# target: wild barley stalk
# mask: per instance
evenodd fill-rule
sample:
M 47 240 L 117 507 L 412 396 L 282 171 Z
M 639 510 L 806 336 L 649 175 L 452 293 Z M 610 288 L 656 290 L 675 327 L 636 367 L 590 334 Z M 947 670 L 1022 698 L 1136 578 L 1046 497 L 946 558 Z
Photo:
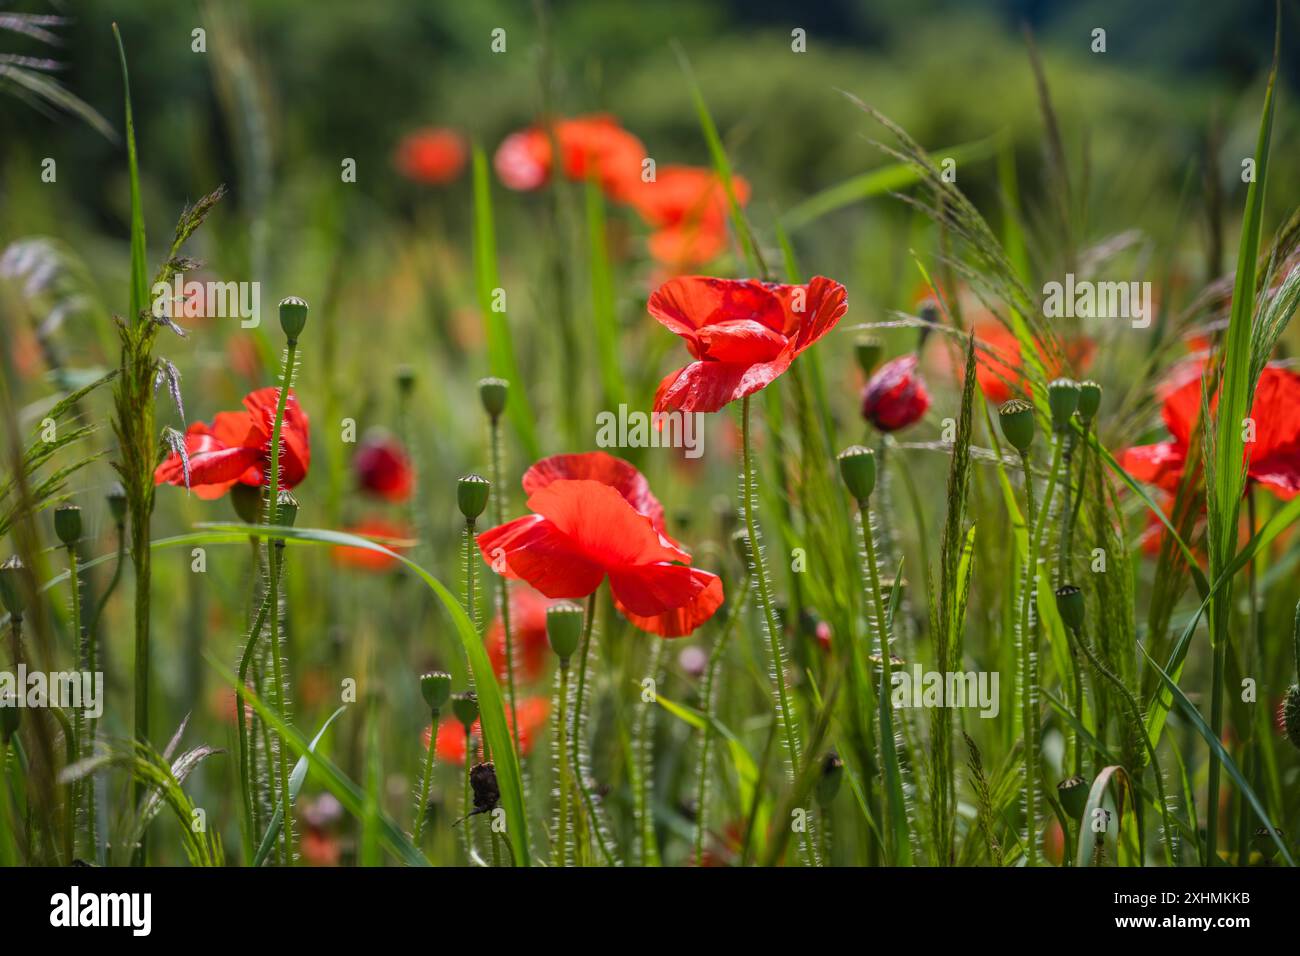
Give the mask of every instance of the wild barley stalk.
M 757 594 L 764 627 L 768 641 L 770 661 L 776 689 L 775 699 L 778 723 L 788 759 L 786 771 L 787 780 L 792 784 L 802 762 L 802 751 L 785 676 L 786 659 L 772 597 L 768 573 L 763 555 L 763 547 L 756 516 L 757 502 L 756 478 L 753 467 L 750 422 L 750 396 L 746 395 L 742 400 L 741 420 L 742 442 L 742 510 L 753 563 L 751 578 Z M 806 831 L 800 834 L 800 843 L 808 866 L 817 865 L 815 848 Z

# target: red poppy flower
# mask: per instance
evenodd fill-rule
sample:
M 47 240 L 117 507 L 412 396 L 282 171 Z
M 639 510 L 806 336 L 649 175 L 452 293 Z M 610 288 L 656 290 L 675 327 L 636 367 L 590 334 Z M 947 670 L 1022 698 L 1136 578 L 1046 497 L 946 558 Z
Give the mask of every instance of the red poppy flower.
M 685 166 L 668 166 L 658 170 L 654 182 L 643 182 L 638 178 L 628 183 L 624 200 L 630 203 L 655 231 L 649 239 L 649 251 L 657 261 L 676 269 L 702 264 L 718 256 L 726 245 L 728 200 L 724 183 L 711 169 Z M 742 177 L 732 177 L 732 186 L 737 202 L 742 205 L 748 202 L 750 191 L 748 183 Z
M 782 285 L 751 280 L 731 280 L 692 276 L 672 279 L 660 286 L 649 299 L 648 312 L 668 329 L 682 337 L 696 361 L 667 375 L 660 383 L 654 402 L 655 411 L 714 412 L 732 401 L 758 391 L 780 376 L 798 355 L 831 330 L 847 310 L 846 290 L 838 282 L 819 276 L 806 285 Z
M 363 440 L 353 459 L 353 467 L 358 486 L 364 491 L 389 501 L 400 502 L 410 497 L 414 481 L 414 475 L 406 452 L 400 443 L 385 435 L 370 435 Z
M 448 128 L 430 127 L 417 130 L 407 135 L 399 142 L 394 155 L 394 165 L 403 176 L 418 183 L 437 185 L 448 183 L 457 178 L 465 164 L 467 153 L 463 137 L 457 132 Z
M 639 139 L 621 127 L 612 116 L 599 114 L 557 121 L 553 127 L 554 137 L 561 151 L 564 175 L 571 180 L 585 180 L 592 175 L 609 194 L 617 198 L 627 191 L 627 183 L 640 179 L 640 167 L 646 151 Z M 552 168 L 552 137 L 544 127 L 536 126 L 509 135 L 499 146 L 494 158 L 494 166 L 503 183 L 510 189 L 525 191 L 536 190 L 548 182 Z
M 989 402 L 998 406 L 1011 398 L 1025 395 L 1029 389 L 1024 372 L 1020 343 L 1013 333 L 996 320 L 976 321 L 973 329 L 977 342 L 977 382 Z M 1090 365 L 1096 344 L 1086 336 L 1064 342 L 1065 361 L 1075 372 L 1082 372 Z M 1048 380 L 1058 377 L 1065 372 L 1060 361 L 1050 361 L 1040 347 L 1039 358 L 1045 367 L 1045 375 Z
M 515 732 L 514 720 L 509 706 L 504 707 L 507 726 L 514 737 L 517 749 L 521 756 L 529 753 L 540 731 L 545 725 L 549 712 L 549 703 L 543 696 L 520 699 L 517 706 L 519 729 Z M 446 719 L 439 722 L 436 745 L 436 757 L 446 763 L 464 765 L 466 758 L 467 744 L 464 726 L 456 719 Z M 482 733 L 480 721 L 476 720 L 471 727 L 471 733 L 481 752 Z M 425 727 L 422 736 L 423 745 L 427 751 L 431 727 Z
M 335 561 L 341 564 L 378 572 L 388 570 L 399 563 L 396 558 L 373 550 L 352 546 L 338 545 L 332 551 Z M 412 537 L 411 528 L 380 518 L 371 518 L 345 529 L 348 533 L 362 537 L 382 539 L 408 540 Z M 401 550 L 401 546 L 395 544 L 383 543 L 390 550 Z
M 517 673 L 527 681 L 534 681 L 544 673 L 550 656 L 550 647 L 546 627 L 547 609 L 552 602 L 528 586 L 510 589 L 511 634 L 513 641 L 513 655 Z M 501 616 L 494 619 L 485 636 L 485 641 L 494 671 L 501 680 L 507 679 L 507 662 L 505 632 Z
M 532 466 L 522 479 L 532 513 L 481 533 L 477 542 L 486 560 L 507 577 L 523 579 L 547 597 L 575 599 L 592 594 L 608 576 L 617 609 L 635 626 L 667 638 L 687 635 L 714 614 L 723 601 L 722 581 L 716 575 L 690 567 L 691 556 L 665 533 L 664 512 L 641 473 L 628 463 L 602 452 L 548 457 Z
M 188 465 L 188 484 L 195 494 L 204 499 L 217 499 L 236 483 L 256 486 L 264 484 L 270 461 L 269 449 L 279 392 L 278 387 L 266 387 L 250 393 L 243 400 L 246 411 L 217 413 L 211 426 L 201 422 L 192 423 L 185 436 Z M 305 478 L 310 462 L 308 418 L 291 390 L 287 398 L 281 432 L 280 483 L 283 489 L 293 488 Z M 185 465 L 180 454 L 173 452 L 155 469 L 155 482 L 184 486 L 186 482 Z
M 919 421 L 931 405 L 924 381 L 917 371 L 918 357 L 914 354 L 909 354 L 887 362 L 872 375 L 862 392 L 862 415 L 879 430 L 890 433 Z
M 1249 479 L 1266 486 L 1280 498 L 1289 499 L 1300 493 L 1300 376 L 1286 369 L 1269 366 L 1261 372 L 1249 414 L 1255 425 L 1255 440 L 1245 446 Z M 1167 491 L 1175 491 L 1184 469 L 1192 430 L 1200 412 L 1202 381 L 1193 378 L 1166 394 L 1161 415 L 1172 436 L 1172 441 L 1130 448 L 1121 455 L 1121 465 L 1136 479 L 1156 484 Z M 1217 394 L 1210 404 L 1217 406 Z

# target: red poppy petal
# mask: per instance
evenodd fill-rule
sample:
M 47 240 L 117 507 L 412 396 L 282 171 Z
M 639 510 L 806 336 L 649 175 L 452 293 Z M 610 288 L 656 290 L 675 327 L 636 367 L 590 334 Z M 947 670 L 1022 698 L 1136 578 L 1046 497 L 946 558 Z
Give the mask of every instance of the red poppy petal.
M 494 157 L 494 168 L 505 186 L 510 189 L 520 191 L 530 191 L 539 188 L 547 181 L 550 165 L 550 146 L 548 138 L 540 130 L 531 129 L 510 134 L 500 145 Z
M 710 361 L 693 363 L 666 376 L 661 382 L 655 397 L 654 410 L 658 412 L 679 410 L 689 412 L 715 412 L 729 403 L 761 389 L 781 375 L 790 365 L 794 354 L 787 350 L 770 362 L 752 365 Z
M 555 455 L 538 461 L 525 472 L 521 483 L 525 493 L 531 495 L 558 479 L 586 479 L 598 481 L 615 489 L 640 513 L 649 517 L 657 530 L 664 531 L 664 509 L 652 492 L 644 475 L 629 462 L 601 451 L 587 453 Z
M 669 546 L 659 534 L 648 517 L 640 513 L 615 489 L 596 481 L 588 480 L 558 479 L 530 495 L 527 503 L 530 510 L 546 518 L 569 541 L 571 546 L 591 561 L 607 567 L 689 559 L 680 549 Z M 570 596 L 552 594 L 544 588 L 538 588 L 550 596 Z
M 801 287 L 781 287 L 782 298 L 786 299 L 786 322 L 782 331 L 791 338 L 795 355 L 800 354 L 829 332 L 847 312 L 847 292 L 842 284 L 821 276 L 816 276 L 803 288 L 805 292 L 802 303 L 802 311 L 795 311 L 795 291 Z
M 478 534 L 477 543 L 486 561 L 507 576 L 522 579 L 550 598 L 576 598 L 588 596 L 600 585 L 605 573 L 603 566 L 589 557 L 567 536 L 542 515 L 528 515 Z
M 1173 441 L 1151 445 L 1133 447 L 1125 450 L 1120 457 L 1120 465 L 1137 480 L 1156 484 L 1169 492 L 1176 489 L 1186 462 L 1186 449 Z
M 688 635 L 711 617 L 724 600 L 721 578 L 699 569 L 663 563 L 611 572 L 611 588 L 619 611 L 635 626 L 664 637 L 676 637 Z
M 785 313 L 780 301 L 763 283 L 753 280 L 731 280 L 697 276 L 686 276 L 668 280 L 652 294 L 647 305 L 649 313 L 671 331 L 692 340 L 696 329 L 722 321 L 752 319 L 778 332 L 784 327 Z
M 749 364 L 772 361 L 782 350 L 788 342 L 783 334 L 773 331 L 757 321 L 746 319 L 721 323 L 704 327 L 696 333 L 702 347 L 700 357 L 715 361 Z
M 246 411 L 236 411 L 234 412 L 219 412 L 214 416 L 210 433 L 224 444 L 232 446 L 248 444 L 247 438 L 252 427 L 251 415 Z

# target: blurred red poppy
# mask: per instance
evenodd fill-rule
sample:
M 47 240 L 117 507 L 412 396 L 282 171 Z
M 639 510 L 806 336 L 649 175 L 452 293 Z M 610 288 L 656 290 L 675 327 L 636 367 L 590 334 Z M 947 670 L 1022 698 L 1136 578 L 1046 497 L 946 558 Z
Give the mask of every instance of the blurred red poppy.
M 507 577 L 523 579 L 550 598 L 581 598 L 593 593 L 608 576 L 617 609 L 635 626 L 667 638 L 687 635 L 714 614 L 723 601 L 722 581 L 716 575 L 690 567 L 691 556 L 666 534 L 663 510 L 641 473 L 628 463 L 602 452 L 548 457 L 532 466 L 522 479 L 532 513 L 481 533 L 477 542 L 486 560 Z
M 1261 372 L 1249 414 L 1255 429 L 1254 441 L 1246 443 L 1245 454 L 1248 463 L 1248 478 L 1267 487 L 1280 498 L 1289 499 L 1300 493 L 1300 376 L 1290 370 L 1271 366 Z M 1173 440 L 1152 445 L 1132 447 L 1123 452 L 1119 463 L 1136 479 L 1155 484 L 1167 491 L 1175 491 L 1184 469 L 1192 431 L 1200 412 L 1202 383 L 1198 378 L 1187 381 L 1168 393 L 1164 400 L 1162 416 Z M 1210 405 L 1218 406 L 1216 394 Z
M 378 434 L 368 436 L 362 441 L 353 459 L 353 469 L 359 488 L 365 492 L 389 501 L 400 502 L 409 498 L 415 480 L 408 456 L 401 444 L 389 436 Z
M 650 254 L 658 261 L 675 269 L 702 264 L 718 256 L 726 245 L 727 232 L 728 199 L 723 181 L 712 169 L 686 166 L 667 166 L 658 170 L 652 182 L 642 182 L 639 177 L 628 182 L 623 200 L 631 204 L 654 230 L 649 241 Z M 748 183 L 742 177 L 732 176 L 732 188 L 737 201 L 741 206 L 748 202 L 750 191 Z
M 654 402 L 655 411 L 714 412 L 732 401 L 758 391 L 781 375 L 796 357 L 832 329 L 847 310 L 846 290 L 838 282 L 819 276 L 806 285 L 783 285 L 752 280 L 734 280 L 689 276 L 672 279 L 660 286 L 649 299 L 647 311 L 663 325 L 683 338 L 696 361 L 667 375 L 660 383 Z
M 593 176 L 604 190 L 616 199 L 626 193 L 628 183 L 639 180 L 645 150 L 639 139 L 621 127 L 613 117 L 601 113 L 554 122 L 553 133 L 561 151 L 563 175 L 572 180 L 584 180 Z M 499 146 L 494 158 L 494 166 L 503 183 L 511 190 L 534 191 L 547 183 L 552 171 L 552 137 L 545 127 L 535 126 L 509 135 Z
M 511 632 L 513 641 L 513 654 L 517 675 L 528 681 L 536 680 L 544 673 L 550 656 L 550 647 L 546 629 L 546 612 L 552 602 L 530 587 L 518 586 L 510 589 Z M 485 635 L 485 642 L 494 671 L 503 681 L 507 676 L 507 662 L 505 632 L 501 616 L 496 616 Z
M 510 707 L 505 708 L 506 723 L 515 739 L 518 751 L 521 756 L 529 753 L 540 731 L 545 725 L 549 712 L 549 703 L 543 696 L 520 699 L 517 707 L 519 726 L 516 733 Z M 456 719 L 445 719 L 439 722 L 436 745 L 436 757 L 446 763 L 463 765 L 466 759 L 467 745 L 464 726 Z M 480 721 L 476 720 L 470 729 L 477 747 L 481 749 L 482 734 Z M 427 750 L 431 728 L 426 726 L 422 735 L 423 746 Z
M 408 134 L 399 142 L 394 155 L 394 165 L 403 176 L 415 182 L 432 185 L 446 184 L 457 178 L 465 165 L 467 152 L 463 137 L 455 130 L 439 127 L 427 127 Z
M 399 563 L 396 558 L 369 549 L 351 546 L 340 545 L 333 548 L 333 558 L 338 563 L 373 571 L 386 571 Z M 413 536 L 411 530 L 408 526 L 379 518 L 371 518 L 345 529 L 349 533 L 361 537 L 385 539 L 408 540 Z M 401 550 L 401 546 L 380 542 L 390 550 Z
M 186 433 L 185 442 L 188 459 L 188 486 L 202 499 L 216 499 L 237 483 L 256 486 L 264 484 L 270 461 L 269 449 L 279 392 L 277 387 L 266 387 L 250 393 L 243 400 L 246 411 L 217 413 L 211 426 L 201 422 L 192 423 Z M 287 398 L 281 433 L 282 441 L 280 485 L 282 489 L 293 488 L 305 478 L 310 462 L 308 418 L 291 390 Z M 186 466 L 180 454 L 173 452 L 155 469 L 155 484 L 187 485 Z
M 862 391 L 862 416 L 883 432 L 891 432 L 913 424 L 921 419 L 930 406 L 930 399 L 924 381 L 917 370 L 918 359 L 914 353 L 894 359 L 880 367 L 871 377 Z
M 1013 397 L 1023 397 L 1027 392 L 1027 380 L 1024 373 L 1020 343 L 1013 333 L 995 319 L 976 321 L 973 329 L 977 342 L 977 382 L 989 402 L 999 405 Z M 1075 373 L 1083 372 L 1090 364 L 1096 346 L 1090 338 L 1080 336 L 1063 343 L 1066 363 Z M 1060 376 L 1065 371 L 1060 361 L 1049 361 L 1040 346 L 1039 358 L 1045 367 L 1045 377 L 1050 380 Z

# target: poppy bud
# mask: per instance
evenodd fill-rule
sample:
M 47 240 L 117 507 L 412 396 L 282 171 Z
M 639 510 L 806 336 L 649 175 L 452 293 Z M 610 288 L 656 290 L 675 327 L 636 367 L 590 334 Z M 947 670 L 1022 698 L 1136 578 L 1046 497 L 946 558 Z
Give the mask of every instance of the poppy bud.
M 0 565 L 0 597 L 6 610 L 16 618 L 20 618 L 25 608 L 25 593 L 27 570 L 18 555 L 13 555 Z
M 841 786 L 843 776 L 844 762 L 833 748 L 826 755 L 822 763 L 821 773 L 816 786 L 816 796 L 820 806 L 827 807 L 833 802 Z
M 850 492 L 860 505 L 866 503 L 874 489 L 876 478 L 876 466 L 873 450 L 856 444 L 841 452 L 838 458 L 842 479 Z
M 476 474 L 471 474 L 458 479 L 457 491 L 459 508 L 466 519 L 471 522 L 477 519 L 484 511 L 488 502 L 490 489 L 490 483 L 484 478 Z
M 548 608 L 546 614 L 546 631 L 550 645 L 560 659 L 562 666 L 567 666 L 569 659 L 578 648 L 583 627 L 584 611 L 581 606 L 570 602 L 565 602 Z
M 1284 699 L 1283 710 L 1283 728 L 1288 739 L 1296 748 L 1300 750 L 1300 685 L 1291 685 Z
M 56 508 L 54 515 L 54 523 L 56 534 L 64 545 L 70 547 L 78 542 L 82 535 L 82 522 L 81 507 L 71 504 L 64 504 Z
M 865 377 L 870 377 L 878 364 L 883 351 L 883 342 L 879 337 L 872 335 L 862 335 L 855 341 L 855 357 Z
M 110 512 L 116 525 L 120 526 L 125 523 L 127 511 L 127 501 L 125 491 L 120 483 L 115 483 L 108 493 L 107 498 Z
M 1277 844 L 1272 837 L 1272 833 L 1276 833 L 1279 839 L 1285 835 L 1280 828 L 1272 831 L 1266 826 L 1260 826 L 1255 829 L 1251 842 L 1252 849 L 1260 854 L 1266 862 L 1271 861 L 1276 857 L 1278 850 Z
M 467 735 L 474 722 L 478 717 L 479 712 L 477 700 L 475 693 L 471 691 L 451 695 L 452 710 L 457 720 L 464 726 Z
M 1080 386 L 1072 380 L 1060 377 L 1049 384 L 1048 397 L 1054 431 L 1063 432 L 1069 427 L 1070 420 L 1080 403 Z
M 450 698 L 452 679 L 451 675 L 445 672 L 430 672 L 421 676 L 420 681 L 421 693 L 430 709 L 433 713 L 437 714 Z
M 402 365 L 398 367 L 396 374 L 396 380 L 399 391 L 404 397 L 409 395 L 414 387 L 416 377 L 415 372 L 413 367 L 409 365 Z
M 509 383 L 505 379 L 490 377 L 479 380 L 478 385 L 481 403 L 491 419 L 495 421 L 503 412 L 507 403 L 509 388 Z
M 292 527 L 295 523 L 299 510 L 299 504 L 296 498 L 287 490 L 281 490 L 277 496 L 277 523 L 283 526 Z
M 232 505 L 238 517 L 246 524 L 260 524 L 263 500 L 261 489 L 256 486 L 237 483 L 231 489 L 231 499 Z
M 0 698 L 0 741 L 6 744 L 14 737 L 19 727 L 21 715 L 12 691 Z
M 1073 776 L 1059 782 L 1057 786 L 1059 800 L 1068 817 L 1073 820 L 1079 820 L 1086 806 L 1089 790 L 1088 780 L 1082 776 Z
M 918 358 L 916 354 L 908 354 L 892 360 L 880 367 L 869 379 L 862 393 L 861 413 L 874 427 L 883 432 L 892 432 L 913 424 L 921 419 L 930 406 L 930 397 L 923 380 L 917 371 Z
M 1058 612 L 1064 624 L 1073 630 L 1079 630 L 1083 627 L 1085 611 L 1085 603 L 1081 589 L 1076 586 L 1067 584 L 1056 589 L 1055 594 Z
M 750 541 L 747 529 L 741 528 L 733 533 L 731 537 L 732 545 L 740 561 L 747 567 L 751 564 L 752 554 L 750 546 Z
M 1027 452 L 1033 441 L 1035 433 L 1035 422 L 1033 406 L 1021 399 L 1012 399 L 999 406 L 999 418 L 1002 431 L 1007 441 L 1021 453 Z
M 1102 392 L 1101 386 L 1094 381 L 1088 380 L 1079 384 L 1080 391 L 1078 406 L 1078 414 L 1083 424 L 1088 425 L 1093 421 L 1099 409 Z
M 281 300 L 279 304 L 279 320 L 283 331 L 290 343 L 295 343 L 306 324 L 308 309 L 308 305 L 305 300 L 295 296 L 290 296 Z

